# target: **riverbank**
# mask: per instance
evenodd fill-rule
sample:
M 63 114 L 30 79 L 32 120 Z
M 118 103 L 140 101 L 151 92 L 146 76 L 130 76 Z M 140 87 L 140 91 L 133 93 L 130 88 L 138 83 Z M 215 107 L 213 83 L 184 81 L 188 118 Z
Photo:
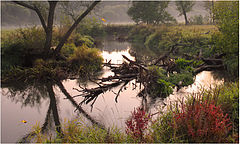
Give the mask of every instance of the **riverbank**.
M 239 111 L 238 104 L 239 95 L 238 82 L 236 83 L 227 83 L 223 85 L 219 85 L 215 88 L 208 90 L 203 90 L 196 94 L 189 96 L 187 100 L 182 101 L 182 100 L 168 106 L 168 110 L 162 113 L 161 109 L 155 114 L 147 113 L 140 108 L 134 109 L 129 119 L 125 121 L 126 131 L 124 132 L 114 127 L 107 129 L 101 129 L 96 126 L 86 126 L 82 120 L 80 119 L 65 122 L 63 129 L 63 133 L 62 138 L 58 137 L 54 139 L 51 139 L 46 135 L 41 134 L 41 130 L 35 127 L 37 138 L 33 142 L 60 142 L 67 143 L 72 142 L 76 143 L 89 142 L 116 143 L 124 142 L 131 143 L 141 142 L 148 143 L 169 143 L 176 142 L 174 143 L 185 142 L 223 142 L 238 143 L 238 129 L 239 119 L 238 115 Z M 157 114 L 156 119 L 151 119 Z

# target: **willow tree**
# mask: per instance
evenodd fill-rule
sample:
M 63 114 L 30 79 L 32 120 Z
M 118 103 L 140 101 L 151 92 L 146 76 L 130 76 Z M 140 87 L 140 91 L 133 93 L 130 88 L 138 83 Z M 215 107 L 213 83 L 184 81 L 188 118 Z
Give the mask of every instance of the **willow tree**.
M 73 31 L 82 20 L 83 18 L 87 16 L 100 1 L 101 0 L 96 0 L 98 1 L 93 1 L 89 7 L 80 15 L 79 15 L 71 26 L 68 30 L 63 36 L 57 46 L 53 53 L 50 53 L 50 49 L 52 45 L 53 26 L 55 13 L 56 7 L 59 2 L 60 1 L 47 1 L 47 4 L 43 5 L 43 2 L 32 2 L 16 1 L 12 1 L 15 3 L 19 5 L 29 9 L 35 11 L 38 17 L 45 32 L 45 36 L 44 53 L 43 51 L 44 57 L 48 58 L 52 56 L 56 57 L 60 52 L 64 44 L 67 40 Z
M 194 2 L 192 1 L 176 1 L 177 10 L 179 11 L 179 16 L 182 16 L 183 15 L 185 20 L 185 24 L 188 25 L 189 23 L 188 19 L 187 18 L 187 13 L 191 11 L 193 6 L 194 6 Z

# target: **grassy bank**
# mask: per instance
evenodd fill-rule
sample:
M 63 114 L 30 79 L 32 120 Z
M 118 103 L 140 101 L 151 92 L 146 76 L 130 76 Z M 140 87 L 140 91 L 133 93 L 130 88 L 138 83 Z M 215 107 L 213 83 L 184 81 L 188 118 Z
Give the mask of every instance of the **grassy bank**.
M 140 25 L 135 27 L 130 31 L 129 35 L 129 39 L 133 42 L 141 43 L 147 48 L 158 54 L 167 51 L 171 48 L 171 46 L 177 43 L 181 43 L 183 45 L 179 47 L 179 48 L 176 53 L 176 55 L 181 55 L 184 53 L 186 53 L 194 55 L 198 54 L 201 50 L 203 54 L 203 56 L 209 56 L 211 51 L 212 51 L 210 46 L 211 44 L 211 34 L 215 33 L 217 30 L 215 26 L 209 25 L 191 25 L 187 26 L 183 25 L 175 26 L 163 26 L 165 25 L 159 26 Z
M 97 126 L 86 125 L 82 120 L 65 121 L 62 127 L 63 129 L 63 137 L 50 138 L 48 136 L 41 133 L 41 129 L 35 127 L 37 136 L 35 137 L 34 142 L 55 142 L 68 143 L 75 142 L 73 143 L 87 142 L 116 143 L 124 142 L 133 143 L 137 142 L 152 143 L 169 143 L 176 142 L 174 143 L 189 142 L 227 142 L 234 143 L 238 142 L 238 137 L 239 119 L 238 115 L 239 111 L 238 103 L 239 95 L 239 91 L 238 82 L 236 83 L 225 83 L 209 90 L 203 90 L 199 93 L 193 94 L 183 101 L 179 101 L 176 103 L 168 106 L 168 111 L 163 112 L 159 109 L 158 116 L 153 119 L 153 115 L 147 113 L 141 109 L 138 108 L 133 111 L 132 114 L 126 122 L 126 131 L 124 132 L 119 129 L 112 127 L 106 130 L 98 128 Z
M 63 47 L 60 55 L 62 56 L 57 59 L 50 59 L 44 60 L 42 55 L 43 51 L 45 35 L 43 29 L 36 27 L 29 28 L 23 28 L 7 31 L 2 31 L 1 41 L 2 41 L 1 45 L 2 49 L 1 54 L 1 72 L 2 76 L 1 81 L 3 83 L 7 83 L 17 81 L 22 81 L 26 82 L 35 81 L 39 81 L 43 82 L 51 80 L 58 79 L 62 80 L 72 75 L 76 75 L 84 77 L 89 74 L 89 75 L 101 69 L 101 65 L 103 60 L 99 50 L 95 48 L 95 44 L 94 39 L 90 36 L 77 33 L 72 34 L 68 40 Z M 53 45 L 52 49 L 54 49 L 54 45 L 57 45 L 61 37 L 62 33 L 62 29 L 58 28 L 54 28 Z

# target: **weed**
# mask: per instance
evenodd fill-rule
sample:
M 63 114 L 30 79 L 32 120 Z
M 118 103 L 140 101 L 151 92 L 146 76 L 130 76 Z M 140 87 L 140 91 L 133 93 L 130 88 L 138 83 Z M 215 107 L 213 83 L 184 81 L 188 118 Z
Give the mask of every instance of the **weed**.
M 137 108 L 137 110 L 133 109 L 135 110 L 133 111 L 131 116 L 129 120 L 126 121 L 126 134 L 130 135 L 133 139 L 136 139 L 141 141 L 139 142 L 144 142 L 145 131 L 148 127 L 149 122 L 151 118 L 150 114 L 148 114 L 143 110 L 141 108 Z

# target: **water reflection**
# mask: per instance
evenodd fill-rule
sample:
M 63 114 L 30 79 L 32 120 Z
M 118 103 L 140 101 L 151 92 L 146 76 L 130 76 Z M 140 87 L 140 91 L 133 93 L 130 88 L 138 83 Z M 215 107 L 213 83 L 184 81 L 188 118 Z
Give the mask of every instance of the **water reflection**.
M 7 87 L 3 85 L 2 88 L 2 95 L 5 96 L 11 100 L 12 102 L 19 103 L 23 106 L 22 107 L 30 106 L 31 107 L 40 107 L 41 103 L 48 98 L 47 87 L 43 85 L 38 84 L 28 85 L 30 84 L 21 83 L 23 84 L 9 86 L 6 88 Z

